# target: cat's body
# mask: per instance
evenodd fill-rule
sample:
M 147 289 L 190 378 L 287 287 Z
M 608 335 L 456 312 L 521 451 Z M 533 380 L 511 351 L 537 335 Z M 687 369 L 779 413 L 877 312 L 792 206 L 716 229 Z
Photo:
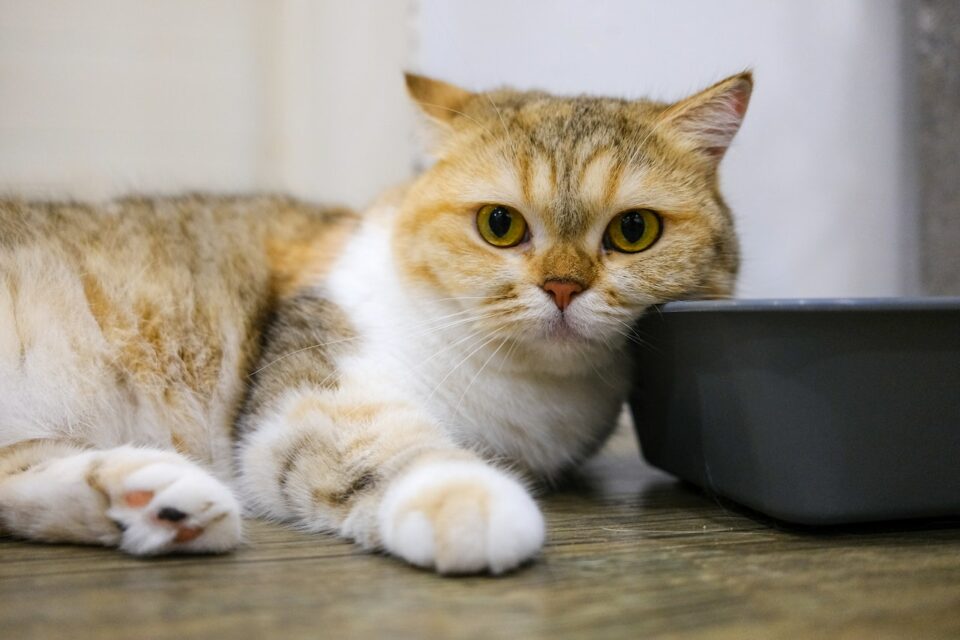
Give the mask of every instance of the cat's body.
M 3 202 L 0 206 L 0 271 L 5 286 L 0 291 L 2 315 L 0 447 L 29 439 L 65 437 L 102 448 L 124 444 L 172 447 L 211 467 L 223 480 L 232 478 L 233 427 L 247 388 L 247 378 L 259 356 L 261 334 L 281 290 L 289 286 L 288 255 L 272 248 L 300 243 L 323 250 L 324 239 L 357 227 L 357 216 L 342 210 L 323 210 L 278 197 L 226 198 L 192 196 L 179 198 L 127 199 L 100 206 L 65 203 Z M 339 247 L 325 258 L 328 264 L 335 260 Z
M 239 507 L 227 486 L 235 486 L 250 512 L 340 534 L 443 572 L 509 569 L 538 551 L 544 537 L 542 517 L 517 476 L 551 480 L 593 452 L 613 428 L 630 379 L 625 346 L 633 320 L 651 304 L 671 299 L 729 293 L 738 264 L 730 217 L 716 190 L 715 166 L 743 116 L 750 87 L 748 76 L 737 76 L 677 106 L 506 92 L 475 94 L 412 76 L 411 93 L 444 130 L 438 165 L 361 216 L 280 198 L 139 198 L 100 206 L 0 201 L 0 527 L 27 538 L 115 544 L 133 553 L 227 550 L 239 542 Z M 611 241 L 611 217 L 631 211 L 632 219 Z

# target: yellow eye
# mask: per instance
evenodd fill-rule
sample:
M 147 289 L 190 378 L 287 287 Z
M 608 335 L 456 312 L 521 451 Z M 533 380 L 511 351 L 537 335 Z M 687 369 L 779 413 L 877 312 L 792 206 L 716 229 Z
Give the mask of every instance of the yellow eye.
M 477 226 L 480 234 L 485 241 L 494 246 L 501 248 L 507 248 L 517 245 L 525 239 L 527 230 L 527 225 L 522 215 L 513 208 L 502 205 L 491 204 L 481 207 L 477 215 Z
M 643 251 L 651 247 L 659 239 L 662 229 L 662 222 L 660 217 L 655 211 L 648 209 L 639 209 L 622 212 L 616 215 L 608 226 L 604 238 L 604 244 L 607 248 L 626 253 L 635 253 Z

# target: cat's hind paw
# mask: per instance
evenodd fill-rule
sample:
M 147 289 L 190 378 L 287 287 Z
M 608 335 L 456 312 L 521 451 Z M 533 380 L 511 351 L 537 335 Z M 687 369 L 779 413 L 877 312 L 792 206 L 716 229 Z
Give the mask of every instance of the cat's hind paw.
M 543 518 L 536 504 L 522 485 L 504 473 L 481 463 L 449 461 L 423 464 L 397 479 L 385 495 L 379 511 L 380 536 L 386 550 L 418 566 L 433 568 L 444 574 L 477 573 L 487 571 L 496 574 L 511 570 L 536 555 L 543 545 L 545 533 Z
M 164 460 L 147 464 L 126 476 L 107 513 L 122 531 L 119 547 L 132 555 L 152 555 L 175 552 L 212 553 L 223 552 L 236 548 L 241 539 L 241 524 L 239 504 L 227 487 L 203 470 L 188 462 Z

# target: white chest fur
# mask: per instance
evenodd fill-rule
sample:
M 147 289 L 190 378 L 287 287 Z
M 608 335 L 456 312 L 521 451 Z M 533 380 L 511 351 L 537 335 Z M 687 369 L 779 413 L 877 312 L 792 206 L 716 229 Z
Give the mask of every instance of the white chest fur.
M 394 273 L 387 231 L 369 224 L 348 248 L 327 282 L 327 292 L 347 313 L 361 335 L 361 345 L 355 357 L 344 364 L 351 379 L 367 381 L 372 392 L 411 400 L 445 427 L 456 440 L 491 457 L 549 477 L 591 452 L 613 428 L 627 389 L 629 372 L 624 358 L 607 353 L 597 362 L 585 363 L 583 369 L 558 375 L 535 362 L 519 362 L 505 343 L 468 337 L 468 323 L 460 323 L 456 314 L 447 319 L 412 298 Z

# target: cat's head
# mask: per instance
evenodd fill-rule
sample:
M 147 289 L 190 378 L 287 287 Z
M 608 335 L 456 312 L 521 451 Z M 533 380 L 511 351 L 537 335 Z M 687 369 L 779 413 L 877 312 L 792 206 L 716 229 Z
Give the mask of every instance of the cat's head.
M 728 78 L 691 97 L 674 104 L 589 97 L 557 97 L 541 92 L 521 92 L 505 89 L 477 94 L 437 80 L 407 75 L 408 91 L 434 126 L 436 162 L 419 177 L 407 193 L 394 226 L 394 249 L 403 275 L 420 295 L 443 300 L 472 320 L 471 327 L 537 352 L 567 356 L 597 348 L 619 348 L 635 321 L 651 305 L 676 299 L 725 297 L 731 294 L 738 268 L 738 248 L 731 216 L 718 191 L 717 166 L 742 122 L 753 84 L 749 72 Z

